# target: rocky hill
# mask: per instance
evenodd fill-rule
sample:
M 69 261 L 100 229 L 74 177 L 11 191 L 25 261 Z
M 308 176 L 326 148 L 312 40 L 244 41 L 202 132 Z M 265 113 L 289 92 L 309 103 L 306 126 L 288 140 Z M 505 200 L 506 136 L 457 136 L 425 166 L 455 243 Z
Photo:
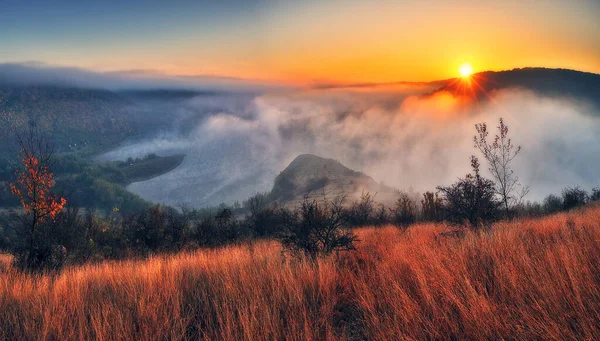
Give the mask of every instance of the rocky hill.
M 376 201 L 388 203 L 396 200 L 398 191 L 392 188 L 378 183 L 370 177 L 360 172 L 355 171 L 348 168 L 336 160 L 324 158 L 310 154 L 303 154 L 296 157 L 275 179 L 273 188 L 269 195 L 271 200 L 285 206 L 294 205 L 303 200 L 305 196 L 312 198 L 322 198 L 324 194 L 330 199 L 342 196 L 346 197 L 347 202 L 351 202 L 359 198 L 363 192 L 376 193 Z

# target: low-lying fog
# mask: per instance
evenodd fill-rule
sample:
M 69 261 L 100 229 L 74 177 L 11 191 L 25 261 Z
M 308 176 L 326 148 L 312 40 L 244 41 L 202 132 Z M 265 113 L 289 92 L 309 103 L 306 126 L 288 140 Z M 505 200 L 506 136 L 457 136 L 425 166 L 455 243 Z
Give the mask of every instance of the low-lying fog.
M 142 156 L 151 152 L 162 154 L 182 152 L 188 154 L 182 165 L 170 173 L 128 186 L 130 190 L 152 201 L 176 205 L 185 204 L 197 207 L 244 199 L 255 192 L 270 190 L 275 177 L 297 154 L 308 153 L 336 159 L 351 168 L 365 172 L 376 180 L 400 189 L 433 190 L 435 186 L 449 184 L 469 171 L 469 156 L 478 153 L 473 146 L 474 124 L 485 121 L 495 130 L 499 117 L 503 117 L 508 125 L 514 143 L 522 145 L 523 149 L 515 164 L 516 172 L 531 191 L 526 199 L 539 200 L 549 193 L 559 193 L 564 186 L 579 185 L 588 189 L 600 184 L 600 113 L 594 113 L 591 106 L 566 99 L 541 97 L 531 92 L 520 90 L 505 90 L 492 94 L 493 99 L 485 103 L 472 103 L 444 92 L 431 96 L 421 96 L 433 89 L 403 86 L 386 88 L 310 90 L 253 96 L 229 95 L 202 96 L 185 100 L 157 114 L 167 118 L 160 133 L 153 137 L 125 145 L 108 153 L 104 157 L 114 159 Z

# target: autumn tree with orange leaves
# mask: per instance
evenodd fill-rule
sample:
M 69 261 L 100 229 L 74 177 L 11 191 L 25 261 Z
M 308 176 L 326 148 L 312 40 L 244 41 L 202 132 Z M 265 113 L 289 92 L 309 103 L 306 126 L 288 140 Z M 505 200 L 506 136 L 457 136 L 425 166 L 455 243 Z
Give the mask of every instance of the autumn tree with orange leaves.
M 26 213 L 22 220 L 26 241 L 24 252 L 24 266 L 30 269 L 35 268 L 39 263 L 44 261 L 36 245 L 38 232 L 41 225 L 49 221 L 53 221 L 58 213 L 62 211 L 66 203 L 66 199 L 60 195 L 56 195 L 53 191 L 55 185 L 54 176 L 50 169 L 53 160 L 54 150 L 52 145 L 32 124 L 25 134 L 17 134 L 16 140 L 18 144 L 22 168 L 15 172 L 17 182 L 9 184 L 13 194 L 17 196 Z

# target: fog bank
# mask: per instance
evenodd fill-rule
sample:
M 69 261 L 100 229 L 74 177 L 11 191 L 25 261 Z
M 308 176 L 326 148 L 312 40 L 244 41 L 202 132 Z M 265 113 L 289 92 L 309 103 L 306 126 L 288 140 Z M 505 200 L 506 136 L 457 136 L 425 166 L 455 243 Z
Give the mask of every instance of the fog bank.
M 544 97 L 522 90 L 504 90 L 492 94 L 493 100 L 479 103 L 444 92 L 427 95 L 432 89 L 416 86 L 403 86 L 383 89 L 358 90 L 354 89 L 326 90 L 312 90 L 262 95 L 247 99 L 235 106 L 228 105 L 234 98 L 222 97 L 210 99 L 211 107 L 207 110 L 203 103 L 209 99 L 194 99 L 181 103 L 182 107 L 198 109 L 164 113 L 177 122 L 179 114 L 202 116 L 185 133 L 168 126 L 159 136 L 124 146 L 105 155 L 112 159 L 143 155 L 152 152 L 162 153 L 185 152 L 187 156 L 183 164 L 174 171 L 148 181 L 132 184 L 129 189 L 149 200 L 171 204 L 186 204 L 198 207 L 243 199 L 255 192 L 270 190 L 274 178 L 297 154 L 308 153 L 336 159 L 351 168 L 365 172 L 376 180 L 400 189 L 434 190 L 436 186 L 449 184 L 469 171 L 469 156 L 478 153 L 473 146 L 474 124 L 485 121 L 495 130 L 499 117 L 504 117 L 514 143 L 522 145 L 523 151 L 515 161 L 515 168 L 523 183 L 532 187 L 527 199 L 539 200 L 549 193 L 559 193 L 564 186 L 580 185 L 588 189 L 600 183 L 600 116 L 587 104 L 565 99 Z

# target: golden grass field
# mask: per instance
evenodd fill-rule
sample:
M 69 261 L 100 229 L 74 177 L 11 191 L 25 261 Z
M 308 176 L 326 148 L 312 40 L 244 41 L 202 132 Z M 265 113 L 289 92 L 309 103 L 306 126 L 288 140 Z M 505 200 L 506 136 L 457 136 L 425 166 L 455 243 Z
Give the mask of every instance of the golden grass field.
M 393 227 L 360 229 L 358 251 L 322 259 L 315 264 L 283 258 L 276 243 L 267 241 L 143 260 L 110 262 L 67 269 L 60 274 L 35 277 L 17 272 L 9 267 L 10 258 L 3 256 L 0 268 L 0 338 L 10 340 L 181 340 L 190 339 L 213 340 L 465 340 L 507 339 L 512 340 L 600 340 L 600 206 L 537 219 L 528 219 L 496 224 L 490 234 L 469 234 L 464 238 L 436 237 L 448 227 L 432 224 L 413 226 L 405 232 Z

